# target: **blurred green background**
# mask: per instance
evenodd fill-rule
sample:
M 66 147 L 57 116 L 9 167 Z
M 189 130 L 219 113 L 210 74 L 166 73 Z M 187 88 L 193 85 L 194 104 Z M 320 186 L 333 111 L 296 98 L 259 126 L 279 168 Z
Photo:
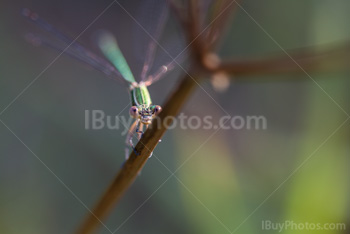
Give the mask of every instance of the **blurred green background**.
M 335 72 L 310 74 L 324 90 L 323 91 L 303 73 L 278 75 L 272 82 L 269 76 L 257 76 L 247 81 L 240 79 L 233 81 L 226 93 L 216 93 L 208 81 L 202 84 L 204 91 L 198 88 L 182 111 L 188 115 L 213 115 L 217 120 L 225 114 L 213 99 L 231 115 L 264 115 L 267 119 L 269 127 L 265 130 L 222 130 L 214 134 L 215 130 L 192 130 L 176 129 L 168 131 L 136 181 L 105 223 L 107 227 L 120 233 L 278 233 L 277 230 L 262 230 L 262 221 L 283 222 L 288 219 L 296 222 L 349 223 L 349 121 L 338 128 L 348 117 L 334 102 L 350 113 L 349 70 L 343 69 Z M 110 115 L 117 115 L 130 100 L 124 87 L 68 57 L 62 56 L 39 77 L 0 117 L 19 139 L 18 139 L 0 122 L 0 233 L 73 233 L 88 212 L 82 203 L 91 209 L 110 183 L 124 160 L 124 141 L 123 130 L 84 130 L 84 110 L 99 109 Z M 20 15 L 21 7 L 28 7 L 70 35 L 77 36 L 111 1 L 86 1 L 0 0 L 0 107 L 1 111 L 37 77 L 59 53 L 48 49 L 34 47 L 24 40 L 24 34 L 41 31 Z M 346 0 L 297 0 L 291 1 L 269 0 L 260 1 L 244 0 L 241 4 L 283 48 L 287 49 L 350 39 L 350 2 Z M 280 52 L 278 46 L 240 9 L 230 26 L 220 51 L 223 57 L 251 57 Z M 135 26 L 127 15 L 114 4 L 78 39 L 94 51 L 98 51 L 91 38 L 98 29 L 108 29 L 116 35 L 132 68 L 136 56 L 131 51 L 134 41 L 129 38 L 128 31 Z M 150 87 L 153 101 L 161 105 L 182 75 L 178 70 Z M 327 231 L 285 230 L 281 233 L 349 233 L 349 231 Z M 139 1 L 122 1 L 130 11 L 137 8 Z M 172 178 L 166 167 L 173 171 L 182 166 Z M 176 32 L 175 27 L 166 30 L 166 36 Z M 80 201 L 54 176 L 52 172 L 78 197 Z M 98 233 L 110 233 L 103 226 Z M 128 107 L 120 115 L 128 116 Z

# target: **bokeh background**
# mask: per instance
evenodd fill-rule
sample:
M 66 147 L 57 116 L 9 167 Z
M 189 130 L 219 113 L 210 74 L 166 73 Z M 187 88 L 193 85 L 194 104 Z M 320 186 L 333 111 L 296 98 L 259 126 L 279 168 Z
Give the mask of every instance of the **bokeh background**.
M 286 74 L 275 76 L 256 76 L 249 80 L 235 79 L 225 93 L 216 93 L 208 82 L 203 82 L 183 109 L 184 114 L 201 116 L 212 115 L 217 120 L 225 114 L 221 107 L 231 115 L 264 115 L 267 119 L 269 127 L 265 130 L 222 130 L 214 134 L 215 130 L 188 130 L 178 128 L 168 131 L 136 181 L 104 224 L 112 230 L 118 229 L 116 233 L 275 233 L 279 232 L 262 230 L 262 220 L 326 223 L 339 222 L 349 224 L 349 121 L 338 128 L 348 117 L 334 102 L 350 113 L 349 71 L 345 68 L 338 71 L 311 74 L 324 91 L 304 74 Z M 92 208 L 100 196 L 111 182 L 124 160 L 124 136 L 120 133 L 125 129 L 89 131 L 84 129 L 84 110 L 101 110 L 110 115 L 117 115 L 130 101 L 125 87 L 104 77 L 99 73 L 66 56 L 60 56 L 0 117 L 13 133 L 0 122 L 0 233 L 72 233 L 88 213 L 87 207 Z M 1 111 L 19 94 L 55 59 L 59 52 L 30 45 L 23 38 L 27 32 L 43 32 L 20 15 L 21 7 L 31 8 L 68 35 L 77 36 L 111 1 L 86 1 L 0 0 L 0 103 Z M 242 5 L 281 46 L 286 49 L 325 43 L 350 40 L 350 2 L 346 0 L 300 0 L 290 1 L 268 0 L 261 1 L 243 0 Z M 223 41 L 220 51 L 222 57 L 248 58 L 282 51 L 242 10 L 238 10 Z M 78 39 L 93 51 L 98 52 L 92 38 L 98 29 L 108 29 L 116 35 L 131 67 L 136 67 L 138 56 L 132 49 L 136 42 L 129 32 L 135 25 L 121 9 L 114 4 Z M 183 72 L 178 69 L 149 88 L 155 103 L 162 104 Z M 182 32 L 171 21 L 163 37 L 170 39 Z M 348 225 L 346 231 L 305 231 L 285 230 L 281 233 L 350 233 Z M 141 1 L 121 1 L 135 15 Z M 170 179 L 171 173 L 188 160 Z M 110 233 L 103 226 L 98 233 Z M 128 116 L 128 107 L 120 115 Z

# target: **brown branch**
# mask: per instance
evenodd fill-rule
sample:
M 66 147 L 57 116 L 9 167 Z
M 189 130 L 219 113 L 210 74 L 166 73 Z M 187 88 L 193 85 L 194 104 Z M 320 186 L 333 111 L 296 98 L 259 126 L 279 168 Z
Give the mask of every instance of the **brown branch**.
M 223 62 L 218 66 L 214 68 L 208 67 L 211 72 L 223 72 L 237 76 L 260 75 L 267 75 L 287 73 L 303 72 L 303 69 L 307 71 L 322 71 L 349 67 L 349 63 L 348 61 L 350 49 L 349 43 L 344 43 L 337 46 L 333 46 L 311 47 L 287 51 L 288 55 L 285 54 L 258 59 L 244 60 L 234 60 Z
M 167 118 L 168 116 L 175 117 L 178 113 L 192 92 L 195 87 L 196 82 L 188 75 L 186 75 L 177 88 L 170 96 L 168 100 L 164 105 L 164 109 L 159 116 L 159 120 L 155 119 L 136 146 L 136 151 L 141 154 L 137 156 L 134 152 L 131 153 L 129 158 L 125 163 L 110 186 L 104 194 L 96 206 L 88 216 L 80 228 L 77 233 L 81 234 L 92 233 L 97 228 L 100 223 L 108 214 L 134 181 L 152 152 L 167 129 L 166 126 L 170 125 L 173 118 Z M 168 122 L 164 122 L 165 118 Z
M 187 31 L 186 35 L 187 33 L 188 38 L 187 39 L 191 46 L 190 47 L 192 50 L 192 54 L 195 60 L 199 62 L 202 57 L 204 52 L 203 49 L 204 48 L 202 35 L 200 31 L 201 30 L 200 25 L 200 16 L 199 9 L 198 0 L 188 0 L 188 12 L 186 24 L 187 22 L 187 24 L 185 28 Z

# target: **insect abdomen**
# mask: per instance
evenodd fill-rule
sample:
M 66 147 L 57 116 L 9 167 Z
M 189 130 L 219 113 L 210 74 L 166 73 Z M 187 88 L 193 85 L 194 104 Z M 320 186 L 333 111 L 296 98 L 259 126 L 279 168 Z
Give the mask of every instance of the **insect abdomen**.
M 149 92 L 146 86 L 142 85 L 136 87 L 131 90 L 131 97 L 132 105 L 134 106 L 147 105 L 147 106 L 151 105 L 152 102 L 151 99 Z

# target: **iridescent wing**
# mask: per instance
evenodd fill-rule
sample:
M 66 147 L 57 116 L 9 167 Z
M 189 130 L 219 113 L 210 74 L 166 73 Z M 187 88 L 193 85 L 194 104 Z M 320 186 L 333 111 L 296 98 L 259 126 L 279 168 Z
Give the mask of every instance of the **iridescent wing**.
M 126 81 L 132 83 L 136 82 L 134 77 L 121 51 L 114 36 L 110 33 L 105 31 L 101 32 L 100 32 L 97 39 L 97 43 L 102 52 L 105 56 L 117 69 L 121 74 Z
M 54 43 L 53 41 L 46 38 L 41 35 L 38 35 L 33 33 L 29 33 L 25 35 L 25 39 L 29 42 L 35 46 L 45 46 L 49 48 L 53 49 L 59 52 L 62 52 L 71 57 L 78 60 L 99 71 L 102 72 L 108 76 L 113 76 L 113 73 L 116 72 L 114 67 L 111 65 L 107 63 L 107 64 L 102 65 L 98 62 L 95 60 L 85 56 L 79 53 L 75 50 L 71 48 L 67 48 L 67 45 L 62 45 L 58 43 Z
M 160 52 L 157 56 L 155 63 L 155 69 L 153 69 L 151 74 L 147 76 L 144 80 L 145 84 L 148 86 L 161 79 L 169 72 L 173 70 L 176 67 L 181 67 L 181 69 L 186 69 L 181 64 L 185 61 L 188 56 L 188 52 L 185 43 L 185 39 L 180 37 L 176 37 L 173 35 L 171 40 L 168 40 L 168 43 L 164 45 Z
M 83 46 L 58 30 L 50 24 L 41 18 L 37 14 L 33 12 L 28 9 L 22 9 L 22 15 L 32 22 L 44 30 L 52 34 L 60 42 L 56 42 L 45 37 L 41 35 L 37 35 L 32 33 L 26 35 L 26 39 L 34 45 L 38 46 L 41 45 L 54 49 L 58 51 L 63 52 L 67 55 L 84 63 L 97 70 L 102 72 L 110 78 L 113 79 L 124 82 L 125 84 L 125 80 L 117 69 L 116 69 L 108 62 L 87 49 Z
M 188 56 L 188 48 L 187 41 L 183 32 L 183 29 L 178 20 L 172 20 L 168 22 L 167 27 L 168 30 L 162 36 L 162 42 L 158 44 L 158 48 L 155 60 L 154 61 L 154 69 L 150 69 L 148 75 L 142 80 L 147 84 L 145 85 L 150 85 L 155 82 L 163 78 L 168 72 L 172 70 L 176 67 L 180 67 L 183 69 L 185 69 L 182 64 Z
M 141 73 L 141 80 L 145 81 L 149 72 L 150 72 L 154 61 L 156 51 L 158 46 L 160 42 L 160 37 L 167 21 L 168 11 L 168 0 L 142 0 L 139 4 L 134 17 L 135 21 L 135 25 L 133 28 L 133 35 L 134 41 L 133 46 L 136 57 L 143 62 Z

